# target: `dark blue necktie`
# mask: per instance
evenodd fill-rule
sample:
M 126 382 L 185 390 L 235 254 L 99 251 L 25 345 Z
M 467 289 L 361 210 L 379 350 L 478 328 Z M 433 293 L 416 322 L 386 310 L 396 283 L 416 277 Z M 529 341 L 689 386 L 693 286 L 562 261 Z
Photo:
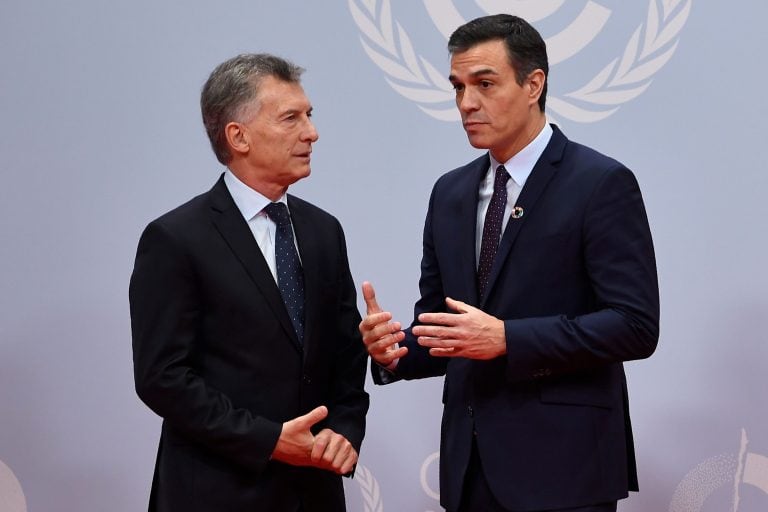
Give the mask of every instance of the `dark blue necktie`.
M 287 207 L 282 203 L 271 203 L 263 209 L 269 217 L 276 225 L 275 255 L 278 287 L 299 340 L 303 342 L 304 308 L 304 282 L 302 269 L 294 240 L 293 231 Z
M 487 287 L 494 258 L 498 248 L 502 230 L 503 218 L 507 200 L 507 191 L 506 186 L 509 176 L 503 165 L 496 168 L 493 192 L 485 217 L 482 235 L 480 254 L 477 274 L 479 297 L 483 298 Z

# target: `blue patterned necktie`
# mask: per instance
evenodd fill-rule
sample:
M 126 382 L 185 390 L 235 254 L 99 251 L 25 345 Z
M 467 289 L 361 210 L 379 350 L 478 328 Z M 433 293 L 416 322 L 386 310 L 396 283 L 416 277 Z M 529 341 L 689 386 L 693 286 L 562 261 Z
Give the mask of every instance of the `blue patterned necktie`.
M 504 166 L 500 166 L 496 169 L 492 196 L 485 217 L 482 235 L 480 254 L 477 274 L 479 297 L 483 299 L 489 280 L 492 266 L 501 236 L 504 213 L 507 201 L 507 191 L 506 186 L 509 176 Z
M 278 286 L 282 297 L 299 340 L 303 343 L 304 309 L 304 282 L 302 269 L 294 240 L 293 231 L 288 210 L 285 204 L 272 202 L 263 209 L 272 221 L 276 223 L 275 256 Z

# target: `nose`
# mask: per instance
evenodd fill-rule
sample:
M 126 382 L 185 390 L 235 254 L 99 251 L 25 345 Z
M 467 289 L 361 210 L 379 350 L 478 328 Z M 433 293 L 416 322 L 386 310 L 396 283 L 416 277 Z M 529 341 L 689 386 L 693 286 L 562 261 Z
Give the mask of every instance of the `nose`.
M 473 94 L 471 87 L 466 87 L 457 97 L 456 101 L 458 107 L 461 112 L 466 113 L 478 110 L 479 106 L 477 95 Z
M 319 135 L 316 128 L 312 122 L 311 119 L 307 118 L 306 126 L 302 133 L 302 139 L 311 143 L 315 142 L 319 139 Z

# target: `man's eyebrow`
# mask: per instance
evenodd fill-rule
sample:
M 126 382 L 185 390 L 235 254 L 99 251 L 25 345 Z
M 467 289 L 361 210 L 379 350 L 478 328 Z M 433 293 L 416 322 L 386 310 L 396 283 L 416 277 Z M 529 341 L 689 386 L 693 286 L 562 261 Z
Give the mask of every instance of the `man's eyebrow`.
M 489 75 L 498 75 L 497 71 L 491 68 L 483 68 L 470 73 L 469 77 L 476 78 Z M 455 74 L 451 74 L 448 78 L 450 82 L 454 82 L 458 80 Z
M 302 108 L 290 107 L 286 108 L 282 111 L 281 111 L 280 115 L 287 115 L 300 114 L 304 113 L 311 114 L 313 111 L 314 107 L 310 106 L 306 109 Z

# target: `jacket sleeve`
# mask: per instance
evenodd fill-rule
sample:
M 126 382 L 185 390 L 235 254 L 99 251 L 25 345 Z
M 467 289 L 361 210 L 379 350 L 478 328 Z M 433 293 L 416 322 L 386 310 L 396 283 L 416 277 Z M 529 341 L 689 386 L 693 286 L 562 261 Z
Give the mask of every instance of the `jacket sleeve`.
M 507 342 L 508 377 L 511 381 L 568 373 L 608 364 L 649 357 L 654 351 L 659 337 L 659 296 L 654 251 L 646 214 L 639 188 L 633 173 L 619 164 L 606 170 L 589 197 L 580 233 L 585 271 L 592 291 L 594 307 L 582 314 L 504 320 Z M 548 293 L 559 293 L 555 288 Z
M 359 454 L 365 431 L 365 419 L 369 404 L 369 397 L 364 388 L 367 360 L 367 354 L 358 327 L 361 319 L 357 306 L 355 286 L 350 271 L 344 235 L 341 226 L 337 224 L 339 236 L 339 254 L 336 285 L 339 295 L 337 315 L 332 322 L 335 327 L 335 345 L 336 353 L 333 366 L 331 401 L 328 405 L 329 415 L 324 424 L 350 441 Z

